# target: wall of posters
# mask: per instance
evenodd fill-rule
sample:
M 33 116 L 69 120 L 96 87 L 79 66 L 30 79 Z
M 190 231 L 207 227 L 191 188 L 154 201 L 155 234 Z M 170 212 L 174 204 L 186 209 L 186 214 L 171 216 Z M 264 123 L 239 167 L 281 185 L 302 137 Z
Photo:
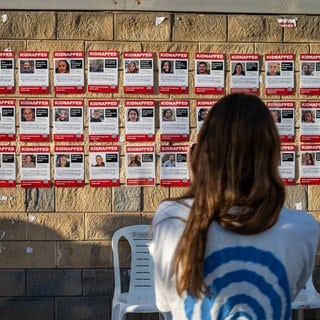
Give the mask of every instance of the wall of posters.
M 118 59 L 119 55 L 117 51 L 105 51 L 89 50 L 88 55 L 88 92 L 107 93 L 116 93 L 119 91 L 118 78 Z

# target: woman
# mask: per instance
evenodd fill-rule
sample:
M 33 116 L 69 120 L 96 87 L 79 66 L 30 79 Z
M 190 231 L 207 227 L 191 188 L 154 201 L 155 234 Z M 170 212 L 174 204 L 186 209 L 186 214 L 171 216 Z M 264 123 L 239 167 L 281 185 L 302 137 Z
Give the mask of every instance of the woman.
M 240 63 L 236 63 L 234 67 L 234 71 L 233 71 L 232 75 L 237 75 L 235 76 L 243 75 L 244 77 L 245 73 L 243 69 L 243 65 Z
M 59 60 L 58 62 L 57 60 L 56 70 L 55 68 L 56 73 L 68 73 L 70 72 L 70 68 L 69 64 L 67 60 Z
M 56 167 L 70 167 L 70 162 L 69 164 L 68 157 L 65 155 L 59 155 L 57 158 Z
M 139 121 L 139 113 L 137 109 L 132 109 L 132 108 L 128 110 L 128 121 L 131 122 L 135 122 Z
M 134 61 L 130 61 L 127 66 L 127 70 L 126 73 L 138 73 L 139 69 L 138 70 L 137 63 Z
M 304 110 L 306 111 L 303 111 L 302 122 L 310 123 L 314 123 L 314 116 L 312 112 L 313 111 L 308 110 Z
M 161 63 L 161 73 L 172 73 L 171 68 L 171 61 L 165 60 L 164 59 Z
M 258 97 L 241 93 L 235 93 L 227 96 L 218 101 L 210 111 L 200 130 L 195 148 L 191 156 L 192 185 L 183 197 L 163 202 L 158 208 L 152 223 L 153 227 L 156 300 L 158 308 L 163 312 L 171 311 L 174 320 L 215 319 L 227 320 L 243 318 L 248 319 L 291 319 L 291 302 L 306 283 L 312 271 L 320 231 L 318 222 L 310 215 L 304 212 L 283 208 L 285 197 L 285 189 L 278 171 L 278 165 L 280 154 L 280 142 L 276 126 L 268 109 Z
M 105 167 L 105 162 L 104 162 L 102 157 L 101 155 L 97 155 L 96 158 L 96 164 L 93 166 L 98 167 Z
M 173 121 L 173 111 L 170 109 L 165 109 L 163 112 L 162 122 L 163 121 Z

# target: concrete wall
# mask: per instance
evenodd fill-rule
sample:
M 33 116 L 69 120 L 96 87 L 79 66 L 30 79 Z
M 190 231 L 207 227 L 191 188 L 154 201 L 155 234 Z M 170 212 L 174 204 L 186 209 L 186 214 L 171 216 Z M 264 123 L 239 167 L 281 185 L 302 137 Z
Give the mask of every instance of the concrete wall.
M 87 174 L 85 188 L 22 189 L 19 184 L 15 189 L 0 189 L 0 285 L 0 320 L 35 320 L 39 319 L 58 320 L 110 319 L 110 305 L 113 287 L 112 262 L 110 240 L 115 230 L 128 224 L 149 223 L 159 202 L 166 197 L 180 195 L 184 190 L 180 188 L 164 188 L 157 185 L 152 188 L 128 188 L 124 186 L 124 161 L 121 161 L 121 186 L 116 188 L 89 188 Z M 125 51 L 186 51 L 190 53 L 190 95 L 173 97 L 157 94 L 145 97 L 157 100 L 171 98 L 189 98 L 193 109 L 191 121 L 191 136 L 193 142 L 196 136 L 195 101 L 199 96 L 193 95 L 194 53 L 198 51 L 218 52 L 231 53 L 258 53 L 262 56 L 266 53 L 295 53 L 297 57 L 301 53 L 320 53 L 320 18 L 316 16 L 298 16 L 298 28 L 283 29 L 276 24 L 278 16 L 266 15 L 186 14 L 164 12 L 127 12 L 1 11 L 0 15 L 7 14 L 7 22 L 0 24 L 0 51 L 10 47 L 15 52 L 25 50 L 36 51 L 44 50 L 50 52 L 50 72 L 51 92 L 53 92 L 53 51 L 66 50 L 117 50 L 121 53 Z M 320 187 L 295 185 L 287 188 L 287 206 L 294 208 L 296 203 L 302 203 L 302 207 L 320 219 Z M 124 95 L 121 87 L 120 93 L 107 95 L 85 93 L 81 98 L 116 98 L 122 100 L 135 96 Z M 166 16 L 165 21 L 157 27 L 155 21 L 157 16 Z M 289 100 L 301 101 L 305 99 L 297 94 Z M 125 135 L 123 118 L 120 122 L 121 136 Z M 122 266 L 128 268 L 128 260 L 124 258 Z M 230 72 L 226 77 L 226 86 L 228 90 Z M 159 141 L 159 125 L 157 125 L 157 145 Z M 55 98 L 52 93 L 42 97 Z M 266 98 L 262 84 L 262 98 Z M 121 69 L 119 83 L 123 81 Z M 320 252 L 316 263 L 320 265 Z M 296 67 L 297 78 L 299 66 L 297 62 Z M 14 98 L 26 98 L 15 94 Z M 17 142 L 18 151 L 22 144 Z M 225 64 L 229 70 L 229 61 Z M 262 77 L 264 72 L 262 64 Z

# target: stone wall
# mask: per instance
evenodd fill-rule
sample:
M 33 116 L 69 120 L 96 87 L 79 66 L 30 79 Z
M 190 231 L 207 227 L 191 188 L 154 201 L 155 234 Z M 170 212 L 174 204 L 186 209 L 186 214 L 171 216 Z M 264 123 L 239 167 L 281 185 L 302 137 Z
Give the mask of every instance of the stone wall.
M 110 241 L 114 231 L 123 226 L 132 224 L 149 223 L 159 202 L 167 197 L 180 195 L 185 189 L 179 188 L 164 188 L 159 186 L 142 188 L 138 187 L 128 188 L 124 185 L 124 161 L 121 153 L 121 186 L 113 188 L 90 188 L 87 175 L 85 188 L 22 189 L 19 184 L 15 189 L 0 188 L 0 320 L 76 320 L 110 319 L 110 305 L 113 289 L 112 256 Z M 298 28 L 280 28 L 277 23 L 278 16 L 268 15 L 243 15 L 163 13 L 147 12 L 55 12 L 1 11 L 0 15 L 7 14 L 7 22 L 0 22 L 0 51 L 10 47 L 14 52 L 25 51 L 50 51 L 50 94 L 42 96 L 50 99 L 56 97 L 53 93 L 53 51 L 78 50 L 117 50 L 120 54 L 120 66 L 122 66 L 122 51 L 185 51 L 190 53 L 190 87 L 188 95 L 173 96 L 156 94 L 142 97 L 151 99 L 189 98 L 194 111 L 197 96 L 193 94 L 194 52 L 225 52 L 227 59 L 226 87 L 228 91 L 230 76 L 228 57 L 230 53 L 258 53 L 262 56 L 267 53 L 295 53 L 297 58 L 300 53 L 320 53 L 320 18 L 316 16 L 298 16 Z M 287 188 L 287 205 L 292 208 L 298 203 L 320 220 L 320 207 L 319 186 L 306 186 L 296 185 Z M 120 94 L 98 94 L 86 93 L 72 97 L 91 98 L 115 98 L 121 100 L 136 97 L 122 94 L 123 70 L 119 72 Z M 194 115 L 191 119 L 191 141 L 196 139 L 196 120 Z M 166 18 L 158 27 L 155 22 L 160 15 Z M 124 136 L 124 121 L 120 120 L 121 136 Z M 289 100 L 302 101 L 298 93 Z M 124 258 L 122 266 L 128 268 L 128 259 Z M 263 82 L 261 88 L 261 97 L 265 99 Z M 159 143 L 159 122 L 157 126 L 157 146 Z M 296 62 L 296 81 L 298 77 L 299 66 Z M 264 66 L 261 62 L 261 75 L 264 76 Z M 24 98 L 17 93 L 9 97 Z M 22 144 L 17 141 L 17 153 Z M 320 266 L 320 252 L 316 264 Z M 156 69 L 155 76 L 156 85 L 158 73 Z M 219 98 L 214 95 L 204 98 Z

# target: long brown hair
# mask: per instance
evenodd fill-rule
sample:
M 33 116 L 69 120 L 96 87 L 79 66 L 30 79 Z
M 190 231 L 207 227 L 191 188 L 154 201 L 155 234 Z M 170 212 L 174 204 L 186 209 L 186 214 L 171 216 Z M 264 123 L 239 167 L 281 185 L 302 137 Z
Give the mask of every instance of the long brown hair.
M 211 109 L 208 116 L 199 133 L 196 146 L 191 156 L 191 168 L 193 175 L 192 184 L 189 190 L 180 200 L 188 198 L 194 198 L 184 232 L 177 248 L 175 266 L 177 292 L 181 295 L 185 290 L 196 297 L 200 297 L 205 291 L 203 276 L 204 259 L 208 228 L 214 220 L 226 229 L 241 234 L 253 234 L 263 232 L 275 224 L 285 200 L 285 189 L 278 172 L 278 165 L 280 154 L 280 142 L 278 132 L 271 115 L 264 103 L 256 96 L 240 93 L 235 93 L 227 96 L 218 101 Z M 235 206 L 239 212 L 233 215 L 228 211 Z

